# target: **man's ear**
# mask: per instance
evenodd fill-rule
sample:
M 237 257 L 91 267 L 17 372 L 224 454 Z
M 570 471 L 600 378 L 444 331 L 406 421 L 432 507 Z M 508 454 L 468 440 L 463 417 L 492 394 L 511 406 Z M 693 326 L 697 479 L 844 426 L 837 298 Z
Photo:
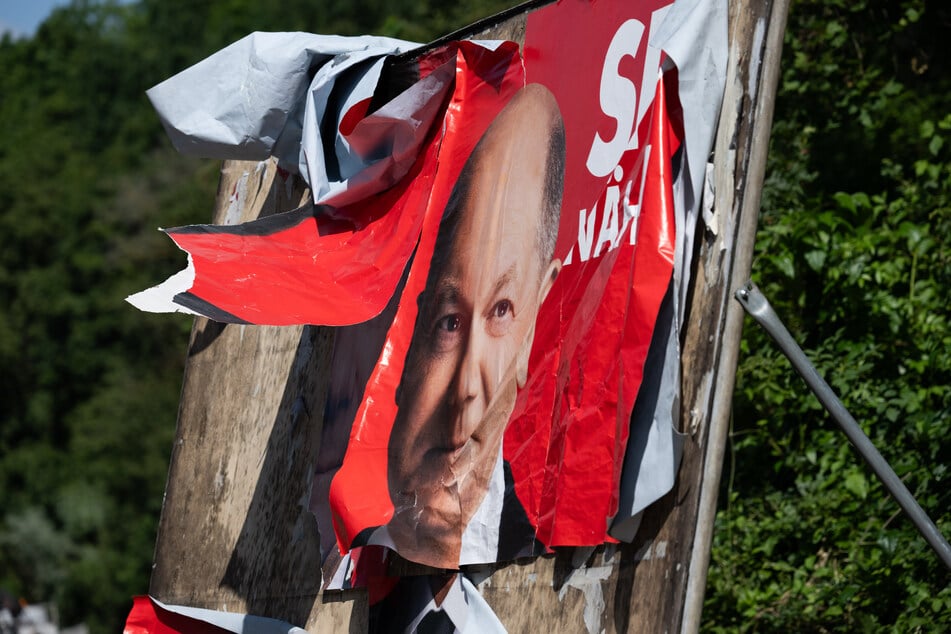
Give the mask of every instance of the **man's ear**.
M 554 258 L 546 269 L 541 279 L 541 284 L 539 289 L 538 306 L 540 307 L 546 298 L 562 268 L 562 263 L 560 259 Z
M 528 362 L 533 342 L 537 317 L 537 313 L 552 287 L 562 267 L 561 259 L 553 259 L 542 275 L 537 298 L 536 313 L 532 323 L 519 351 L 516 361 L 516 378 L 518 389 L 523 388 L 527 381 Z

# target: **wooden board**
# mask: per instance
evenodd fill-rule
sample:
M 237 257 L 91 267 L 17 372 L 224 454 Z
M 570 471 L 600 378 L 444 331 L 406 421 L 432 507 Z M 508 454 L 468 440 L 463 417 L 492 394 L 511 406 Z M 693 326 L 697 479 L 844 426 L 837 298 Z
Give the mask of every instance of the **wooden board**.
M 307 509 L 313 465 L 319 448 L 331 355 L 338 332 L 330 328 L 225 326 L 197 318 L 191 337 L 175 442 L 157 543 L 150 592 L 165 602 L 269 616 L 286 620 L 312 632 L 367 631 L 367 601 L 364 591 L 321 592 L 317 524 Z M 674 489 L 647 511 L 635 543 L 593 549 L 562 549 L 555 555 L 490 568 L 478 587 L 510 632 L 626 632 L 697 631 L 743 314 L 730 295 L 748 277 L 788 0 L 745 0 L 731 5 L 728 79 L 715 150 L 715 222 L 698 230 L 698 248 L 684 338 L 682 419 L 686 436 L 680 472 Z M 272 161 L 262 163 L 228 162 L 223 167 L 214 221 L 232 223 L 298 207 L 308 194 L 299 179 L 279 172 Z M 468 37 L 523 39 L 526 13 L 539 2 L 461 34 Z

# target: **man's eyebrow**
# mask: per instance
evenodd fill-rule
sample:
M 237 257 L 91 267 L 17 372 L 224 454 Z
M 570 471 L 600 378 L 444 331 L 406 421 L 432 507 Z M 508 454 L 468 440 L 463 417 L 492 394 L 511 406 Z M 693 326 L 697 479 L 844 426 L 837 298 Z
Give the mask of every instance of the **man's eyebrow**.
M 508 285 L 516 279 L 517 273 L 515 264 L 512 264 L 497 280 L 492 290 L 492 295 L 493 297 L 497 295 Z
M 447 304 L 454 305 L 458 304 L 462 295 L 461 290 L 457 281 L 453 279 L 444 279 L 439 281 L 435 298 L 435 306 L 439 307 Z

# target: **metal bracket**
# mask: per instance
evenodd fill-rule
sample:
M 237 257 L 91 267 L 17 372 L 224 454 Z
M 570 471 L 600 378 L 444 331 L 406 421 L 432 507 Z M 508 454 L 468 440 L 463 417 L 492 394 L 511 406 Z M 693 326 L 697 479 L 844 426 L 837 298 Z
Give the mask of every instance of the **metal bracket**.
M 884 458 L 809 360 L 788 331 L 766 298 L 751 281 L 735 292 L 735 297 L 746 311 L 774 340 L 822 404 L 837 422 L 852 444 L 869 465 L 916 527 L 946 566 L 951 570 L 951 546 Z

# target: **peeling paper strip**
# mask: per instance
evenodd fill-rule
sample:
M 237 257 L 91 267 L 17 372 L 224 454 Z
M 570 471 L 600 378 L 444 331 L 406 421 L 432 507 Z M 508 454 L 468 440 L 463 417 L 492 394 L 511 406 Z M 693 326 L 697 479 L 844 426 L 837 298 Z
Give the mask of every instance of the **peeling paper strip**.
M 192 258 L 189 253 L 187 268 L 169 277 L 165 282 L 135 294 L 129 296 L 125 299 L 136 308 L 145 312 L 159 313 L 166 312 L 178 312 L 197 316 L 201 314 L 183 306 L 174 303 L 173 298 L 178 295 L 189 291 L 194 283 L 195 277 L 195 270 Z
M 681 365 L 680 334 L 684 316 L 695 230 L 709 154 L 712 147 L 725 83 L 727 59 L 727 3 L 723 0 L 676 0 L 651 44 L 666 51 L 677 70 L 679 98 L 683 113 L 686 177 L 678 178 L 675 188 L 677 239 L 672 292 L 668 313 L 659 323 L 671 324 L 665 335 L 655 334 L 651 354 L 656 355 L 647 365 L 644 382 L 652 385 L 649 393 L 641 393 L 633 416 L 622 475 L 619 505 L 609 533 L 621 541 L 632 541 L 640 524 L 640 515 L 644 509 L 672 489 L 680 461 L 683 439 L 679 432 Z
M 249 615 L 165 604 L 152 597 L 136 596 L 122 634 L 308 634 L 305 630 L 287 623 L 274 619 Z

